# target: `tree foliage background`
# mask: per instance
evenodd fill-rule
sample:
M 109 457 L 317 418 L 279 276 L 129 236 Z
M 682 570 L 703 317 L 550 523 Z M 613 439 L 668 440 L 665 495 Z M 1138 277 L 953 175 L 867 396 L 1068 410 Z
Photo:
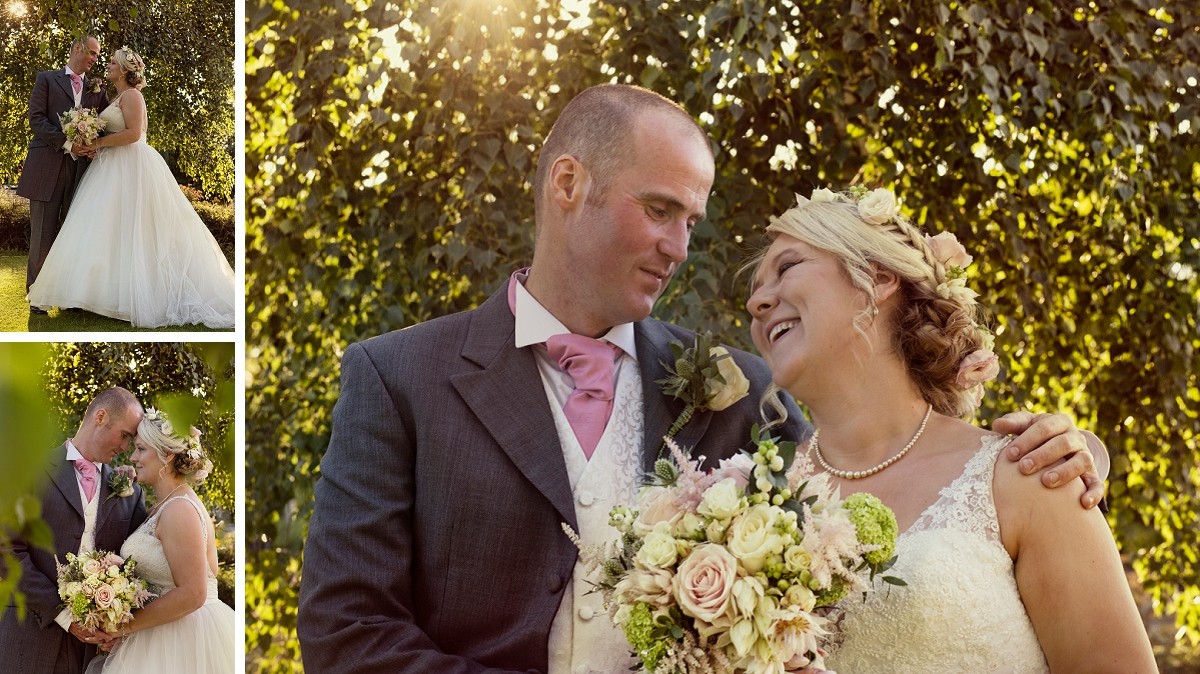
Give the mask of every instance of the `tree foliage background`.
M 348 343 L 476 305 L 531 256 L 533 163 L 536 149 L 570 96 L 592 84 L 613 81 L 641 84 L 678 101 L 699 118 L 713 140 L 718 172 L 707 220 L 694 231 L 689 258 L 654 313 L 747 347 L 743 284 L 733 274 L 756 243 L 766 219 L 792 205 L 794 192 L 855 183 L 893 188 L 909 214 L 931 231 L 953 230 L 975 256 L 973 283 L 994 312 L 1004 373 L 985 403 L 984 416 L 1017 409 L 1067 412 L 1106 441 L 1114 462 L 1109 489 L 1115 535 L 1159 611 L 1175 612 L 1180 649 L 1195 652 L 1200 634 L 1199 338 L 1200 260 L 1200 8 L 1194 3 L 928 0 L 909 4 L 861 0 L 746 2 L 723 0 L 568 5 L 560 0 L 283 3 L 260 0 L 247 5 L 247 396 L 247 649 L 249 671 L 296 671 L 295 596 L 312 493 L 339 389 L 337 361 Z
M 196 490 L 215 518 L 231 525 L 234 512 L 234 349 L 232 343 L 109 343 L 0 344 L 0 429 L 10 441 L 0 444 L 0 488 L 0 553 L 4 550 L 12 534 L 51 545 L 50 532 L 41 520 L 39 498 L 45 479 L 44 467 L 51 452 L 77 430 L 89 403 L 100 391 L 118 385 L 130 390 L 144 405 L 163 409 L 177 428 L 197 427 L 202 433 L 202 443 L 215 465 L 210 477 Z M 5 572 L 0 574 L 0 606 L 7 606 L 9 594 L 16 586 L 20 569 L 7 554 L 3 555 Z M 232 591 L 232 554 L 222 554 L 222 592 Z M 113 466 L 129 462 L 127 453 L 118 456 Z
M 0 182 L 16 183 L 31 134 L 27 117 L 29 97 L 38 72 L 64 67 L 73 38 L 87 32 L 99 36 L 102 53 L 88 76 L 102 78 L 114 50 L 127 45 L 145 59 L 148 84 L 144 91 L 149 118 L 148 143 L 172 159 L 180 171 L 211 198 L 232 199 L 234 180 L 234 2 L 230 0 L 182 0 L 168 3 L 62 0 L 10 0 L 0 7 L 0 148 Z

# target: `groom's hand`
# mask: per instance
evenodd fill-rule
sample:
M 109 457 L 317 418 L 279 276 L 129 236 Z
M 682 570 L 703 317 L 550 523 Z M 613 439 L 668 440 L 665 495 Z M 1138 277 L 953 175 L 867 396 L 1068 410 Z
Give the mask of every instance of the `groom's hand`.
M 77 143 L 72 143 L 72 153 L 76 155 L 90 158 L 94 156 L 96 152 L 95 148 Z
M 1089 509 L 1099 504 L 1105 493 L 1104 479 L 1108 471 L 1108 456 L 1103 445 L 1094 435 L 1078 430 L 1068 416 L 1060 414 L 1035 414 L 1027 412 L 1012 412 L 994 421 L 992 427 L 997 432 L 1018 435 L 1005 450 L 1005 455 L 1009 460 L 1018 462 L 1019 471 L 1028 476 L 1040 470 L 1043 484 L 1051 488 L 1059 487 L 1077 478 L 1083 478 L 1086 489 L 1080 500 L 1083 507 Z
M 71 623 L 68 631 L 80 641 L 89 644 L 99 644 L 104 641 L 103 634 L 95 631 L 86 629 L 77 623 Z

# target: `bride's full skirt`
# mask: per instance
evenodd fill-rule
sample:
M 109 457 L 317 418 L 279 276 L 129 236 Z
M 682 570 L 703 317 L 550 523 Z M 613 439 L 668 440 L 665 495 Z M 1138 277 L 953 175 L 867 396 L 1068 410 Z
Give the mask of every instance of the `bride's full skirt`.
M 235 615 L 232 609 L 213 597 L 199 609 L 177 620 L 134 633 L 128 637 L 105 658 L 94 659 L 88 667 L 87 674 L 130 674 L 155 673 L 190 674 L 233 674 L 235 670 Z
M 134 326 L 152 328 L 167 325 L 203 324 L 213 328 L 234 328 L 235 288 L 233 272 L 215 240 L 179 188 L 161 155 L 142 140 L 128 145 L 102 149 L 79 184 L 66 219 L 35 283 L 30 288 L 28 298 L 32 306 L 78 308 L 131 322 Z

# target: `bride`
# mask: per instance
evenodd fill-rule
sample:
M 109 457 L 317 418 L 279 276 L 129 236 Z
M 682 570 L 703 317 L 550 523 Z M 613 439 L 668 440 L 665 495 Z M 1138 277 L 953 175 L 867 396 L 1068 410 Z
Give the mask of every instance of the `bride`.
M 159 597 L 133 613 L 133 619 L 107 642 L 114 647 L 107 656 L 97 657 L 88 667 L 87 674 L 133 674 L 158 671 L 185 674 L 232 674 L 235 669 L 235 612 L 217 598 L 217 557 L 212 520 L 192 488 L 206 477 L 212 466 L 199 442 L 199 432 L 194 428 L 186 439 L 176 435 L 162 413 L 149 408 L 139 426 L 131 461 L 137 471 L 138 483 L 151 486 L 160 498 L 147 519 L 125 542 L 120 555 L 135 559 L 138 573 Z
M 144 62 L 134 51 L 124 47 L 115 51 L 105 74 L 118 94 L 100 116 L 107 132 L 94 145 L 101 148 L 76 190 L 73 205 L 36 281 L 30 287 L 28 297 L 31 306 L 79 308 L 127 321 L 138 327 L 153 328 L 168 325 L 202 324 L 214 328 L 234 328 L 235 286 L 232 269 L 208 229 L 181 192 L 164 160 L 146 141 L 147 118 L 145 100 L 137 86 L 144 82 Z
M 899 215 L 890 191 L 857 189 L 843 195 L 820 189 L 768 225 L 773 240 L 758 263 L 753 294 L 748 301 L 754 342 L 770 365 L 774 382 L 808 405 L 816 431 L 801 449 L 839 485 L 842 493 L 872 492 L 893 509 L 900 529 L 894 573 L 908 584 L 871 593 L 868 600 L 844 600 L 843 643 L 825 660 L 828 667 L 845 672 L 954 671 L 991 672 L 1102 671 L 1155 672 L 1155 662 L 1108 526 L 1100 513 L 1077 506 L 1082 483 L 1054 490 L 1018 473 L 1017 463 L 997 458 L 1010 440 L 961 421 L 978 407 L 983 383 L 997 374 L 997 361 L 964 272 L 972 259 L 949 233 L 931 239 Z

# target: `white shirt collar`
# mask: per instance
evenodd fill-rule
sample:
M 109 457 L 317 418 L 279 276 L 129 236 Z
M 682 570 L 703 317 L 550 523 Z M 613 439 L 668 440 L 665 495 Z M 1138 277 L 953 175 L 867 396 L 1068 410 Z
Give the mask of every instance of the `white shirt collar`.
M 516 287 L 515 332 L 515 347 L 520 348 L 544 342 L 552 336 L 571 332 L 564 325 L 524 288 L 523 283 L 518 282 Z M 636 360 L 637 356 L 633 323 L 626 323 L 615 326 L 599 338 L 615 345 Z
M 73 462 L 78 461 L 87 460 L 73 444 L 70 439 L 67 439 L 65 444 L 67 449 L 66 454 L 66 459 Z M 99 471 L 101 468 L 101 464 L 92 461 Z
M 73 74 L 78 75 L 82 78 L 83 74 L 74 72 L 68 64 L 64 69 L 65 73 L 69 75 Z

